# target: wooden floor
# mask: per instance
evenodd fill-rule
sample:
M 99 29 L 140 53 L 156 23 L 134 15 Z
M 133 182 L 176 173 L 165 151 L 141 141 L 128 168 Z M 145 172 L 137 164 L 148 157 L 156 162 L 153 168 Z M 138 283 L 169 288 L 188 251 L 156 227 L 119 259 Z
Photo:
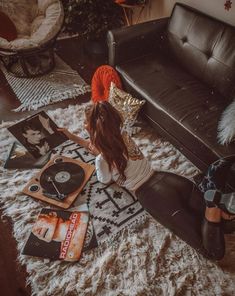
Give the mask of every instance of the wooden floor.
M 12 228 L 11 219 L 7 217 L 0 219 L 0 294 L 4 296 L 22 296 L 31 295 L 31 291 L 30 286 L 26 287 L 26 280 L 27 274 L 24 267 L 17 263 L 17 256 L 16 243 L 12 235 Z M 92 56 L 86 53 L 82 42 L 76 38 L 67 39 L 58 41 L 56 47 L 56 53 L 68 64 L 74 69 L 78 71 L 81 76 L 89 83 L 94 72 L 97 67 L 102 64 L 107 63 L 105 56 Z M 0 72 L 0 121 L 5 120 L 3 121 L 16 120 L 28 116 L 40 110 L 51 110 L 59 107 L 64 108 L 69 104 L 78 104 L 90 100 L 90 95 L 86 94 L 76 99 L 67 100 L 41 108 L 36 111 L 28 112 L 23 112 L 17 113 L 11 110 L 19 106 L 19 102 L 7 82 L 1 71 Z

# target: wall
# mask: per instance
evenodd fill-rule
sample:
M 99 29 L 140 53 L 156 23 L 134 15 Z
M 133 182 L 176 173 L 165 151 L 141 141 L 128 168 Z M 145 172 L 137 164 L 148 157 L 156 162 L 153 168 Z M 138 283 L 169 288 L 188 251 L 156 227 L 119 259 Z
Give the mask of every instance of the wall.
M 180 0 L 176 1 L 172 0 L 148 0 L 149 2 L 147 6 L 144 10 L 141 16 L 140 20 L 145 21 L 153 19 L 162 17 L 169 16 L 175 3 L 175 2 L 179 2 L 184 3 L 195 8 L 226 22 L 231 24 L 235 26 L 235 1 L 232 1 L 232 8 L 228 11 L 224 9 L 225 0 Z M 138 9 L 136 9 L 134 13 L 134 18 L 135 20 L 138 14 Z

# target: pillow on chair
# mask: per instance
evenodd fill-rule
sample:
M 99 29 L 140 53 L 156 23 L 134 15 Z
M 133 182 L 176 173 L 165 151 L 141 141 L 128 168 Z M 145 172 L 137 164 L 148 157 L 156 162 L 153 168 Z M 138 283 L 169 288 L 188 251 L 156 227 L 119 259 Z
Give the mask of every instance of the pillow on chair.
M 1 11 L 0 12 L 0 37 L 5 39 L 10 42 L 11 41 L 16 39 L 17 37 L 17 32 L 16 28 L 14 24 L 11 20 L 6 14 Z

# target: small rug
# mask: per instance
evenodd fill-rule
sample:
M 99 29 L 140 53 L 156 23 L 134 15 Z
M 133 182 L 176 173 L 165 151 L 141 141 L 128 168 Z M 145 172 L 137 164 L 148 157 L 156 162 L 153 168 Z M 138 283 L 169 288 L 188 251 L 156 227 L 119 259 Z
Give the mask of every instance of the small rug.
M 125 189 L 120 187 L 114 183 L 108 185 L 104 185 L 98 182 L 95 171 L 92 176 L 76 201 L 75 200 L 74 207 L 82 203 L 87 203 L 94 228 L 98 244 L 99 245 L 104 241 L 113 239 L 119 234 L 121 230 L 132 225 L 138 225 L 146 219 L 147 214 L 137 200 L 135 196 Z M 69 141 L 55 150 L 54 153 L 80 160 L 95 165 L 95 158 L 87 150 L 80 146 Z
M 18 259 L 20 263 L 25 265 L 29 275 L 27 281 L 31 285 L 32 295 L 43 296 L 78 296 L 156 296 L 173 296 L 177 295 L 186 296 L 194 295 L 209 296 L 234 295 L 235 287 L 235 245 L 234 234 L 226 237 L 226 258 L 218 264 L 205 259 L 189 246 L 158 223 L 148 215 L 141 223 L 130 224 L 137 218 L 130 219 L 126 227 L 117 232 L 116 236 L 109 239 L 109 235 L 101 233 L 105 225 L 109 225 L 105 220 L 96 233 L 100 234 L 100 243 L 98 247 L 85 253 L 79 263 L 68 263 L 56 261 L 45 261 L 41 259 L 21 255 L 20 253 L 29 234 L 33 223 L 41 208 L 45 207 L 45 203 L 39 202 L 20 193 L 25 184 L 38 170 L 5 170 L 0 166 L 0 179 L 1 193 L 0 200 L 4 215 L 11 217 L 13 224 L 13 234 L 17 242 L 18 253 Z M 135 135 L 134 139 L 151 163 L 154 169 L 174 172 L 187 177 L 193 176 L 197 171 L 195 167 L 177 150 L 166 140 L 156 135 L 147 125 L 140 123 L 141 131 Z M 68 128 L 72 132 L 83 135 L 84 105 L 49 111 L 48 114 L 59 126 Z M 104 210 L 112 204 L 105 193 L 94 192 L 96 184 L 92 188 L 93 192 L 89 198 L 89 184 L 81 198 L 91 199 L 88 206 L 93 207 L 94 224 L 105 218 L 98 215 L 96 206 L 102 205 Z M 13 140 L 12 136 L 8 133 L 6 127 L 13 123 L 7 122 L 0 125 L 0 160 L 6 158 L 10 146 Z M 75 148 L 71 155 L 73 158 L 78 153 L 80 157 L 84 155 Z M 113 220 L 120 225 L 123 221 L 114 215 Z M 64 147 L 63 153 L 69 156 L 68 147 Z M 131 198 L 127 200 L 127 204 L 131 202 Z M 101 186 L 104 192 L 105 188 Z
M 8 73 L 5 68 L 1 64 L 1 69 L 16 96 L 22 104 L 17 108 L 13 110 L 15 111 L 36 110 L 41 107 L 50 104 L 67 99 L 71 98 L 75 98 L 80 95 L 90 92 L 90 86 L 81 78 L 79 74 L 68 65 L 59 57 L 55 54 L 55 68 L 49 73 L 45 75 L 39 77 L 31 78 L 18 78 Z

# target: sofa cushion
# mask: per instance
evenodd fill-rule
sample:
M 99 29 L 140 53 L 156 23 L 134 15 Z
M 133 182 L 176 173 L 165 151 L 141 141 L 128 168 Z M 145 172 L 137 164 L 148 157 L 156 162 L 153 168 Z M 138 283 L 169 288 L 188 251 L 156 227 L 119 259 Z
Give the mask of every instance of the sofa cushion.
M 150 108 L 151 116 L 156 122 L 163 121 L 158 123 L 168 129 L 170 133 L 174 133 L 177 129 L 177 137 L 183 141 L 186 134 L 191 134 L 192 139 L 194 138 L 198 144 L 214 150 L 217 154 L 225 153 L 225 148 L 217 143 L 217 125 L 221 114 L 230 101 L 206 86 L 194 77 L 186 72 L 173 60 L 159 53 L 155 53 L 116 67 L 118 71 L 126 82 L 138 93 L 149 102 Z M 159 111 L 160 117 L 156 114 L 156 110 Z M 175 131 L 170 131 L 173 126 Z
M 168 28 L 168 36 L 169 48 L 183 67 L 202 81 L 218 90 L 223 96 L 228 96 L 232 97 L 234 95 L 235 67 L 235 29 L 231 26 L 202 14 L 186 6 L 176 5 L 171 16 Z
M 14 24 L 8 16 L 4 13 L 0 11 L 0 37 L 5 39 L 9 41 L 16 39 L 17 35 L 17 33 L 16 28 Z

